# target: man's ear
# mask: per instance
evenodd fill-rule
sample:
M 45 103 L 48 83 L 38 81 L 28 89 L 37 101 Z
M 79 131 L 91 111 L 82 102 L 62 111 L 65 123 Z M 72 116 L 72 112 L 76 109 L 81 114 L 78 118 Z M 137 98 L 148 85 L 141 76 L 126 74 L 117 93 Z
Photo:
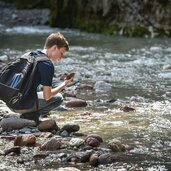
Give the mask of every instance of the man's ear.
M 52 50 L 56 50 L 58 48 L 57 45 L 53 45 L 51 48 Z

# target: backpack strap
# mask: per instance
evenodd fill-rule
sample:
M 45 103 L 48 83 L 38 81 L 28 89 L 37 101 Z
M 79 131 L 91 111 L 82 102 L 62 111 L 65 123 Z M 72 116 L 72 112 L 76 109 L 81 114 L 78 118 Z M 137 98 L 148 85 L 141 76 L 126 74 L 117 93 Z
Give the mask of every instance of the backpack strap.
M 25 94 L 29 91 L 29 86 L 30 88 L 33 81 L 34 76 L 37 64 L 42 61 L 49 61 L 49 58 L 46 56 L 42 54 L 41 56 L 41 54 L 37 55 L 31 52 L 25 54 L 20 58 L 28 60 L 29 62 L 33 63 L 33 68 L 31 74 L 30 79 L 25 89 L 26 89 Z M 36 108 L 38 111 L 38 99 L 36 96 Z
M 25 59 L 29 61 L 31 63 L 36 63 L 34 62 L 38 63 L 40 61 L 45 61 L 50 59 L 45 55 L 42 54 L 40 55 L 41 54 L 37 55 L 31 52 L 27 52 L 29 53 L 26 53 L 19 58 L 24 59 Z

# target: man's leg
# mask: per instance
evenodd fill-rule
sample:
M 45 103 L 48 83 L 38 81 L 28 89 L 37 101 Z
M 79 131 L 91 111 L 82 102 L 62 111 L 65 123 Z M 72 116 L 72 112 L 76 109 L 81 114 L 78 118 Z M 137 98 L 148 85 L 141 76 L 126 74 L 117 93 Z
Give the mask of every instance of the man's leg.
M 37 123 L 39 123 L 39 117 L 40 115 L 44 116 L 42 115 L 47 115 L 51 110 L 56 108 L 63 102 L 63 98 L 62 94 L 59 93 L 55 96 L 49 100 L 48 101 L 44 100 L 43 96 L 43 92 L 38 92 L 38 109 L 37 111 L 36 102 L 35 104 L 31 109 L 17 110 L 12 110 L 18 113 L 21 113 L 20 118 L 23 118 L 33 120 Z
M 45 115 L 47 114 L 52 110 L 60 106 L 63 101 L 63 97 L 62 94 L 59 93 L 55 96 L 50 99 L 51 100 L 46 101 L 43 97 L 43 92 L 38 92 L 38 104 L 39 108 L 38 106 L 38 111 L 40 114 L 41 115 Z

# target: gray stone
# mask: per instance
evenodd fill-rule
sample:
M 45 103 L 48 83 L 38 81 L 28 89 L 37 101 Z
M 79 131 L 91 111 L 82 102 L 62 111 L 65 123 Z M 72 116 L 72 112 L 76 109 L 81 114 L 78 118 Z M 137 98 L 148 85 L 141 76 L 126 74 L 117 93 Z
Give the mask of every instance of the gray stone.
M 25 119 L 17 118 L 13 117 L 15 118 L 3 118 L 0 123 L 1 128 L 2 126 L 3 131 L 9 131 L 17 129 L 21 129 L 22 128 L 31 126 L 32 127 L 36 126 L 36 125 L 35 121 Z

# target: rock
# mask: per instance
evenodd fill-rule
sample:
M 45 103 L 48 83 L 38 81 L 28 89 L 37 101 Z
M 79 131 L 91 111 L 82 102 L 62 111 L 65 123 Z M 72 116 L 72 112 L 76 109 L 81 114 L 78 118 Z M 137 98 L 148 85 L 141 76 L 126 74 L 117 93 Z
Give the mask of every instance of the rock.
M 49 138 L 53 137 L 53 134 L 50 132 L 45 132 L 40 135 L 40 136 L 45 138 Z
M 75 163 L 79 163 L 80 161 L 79 157 L 78 157 L 74 154 L 72 154 L 66 158 L 66 161 L 69 162 Z
M 71 146 L 75 146 L 78 147 L 84 144 L 84 140 L 80 138 L 72 138 L 69 143 Z
M 85 143 L 90 146 L 95 147 L 97 147 L 101 145 L 99 144 L 103 142 L 103 140 L 99 135 L 95 134 L 92 134 L 88 135 L 85 139 Z
M 124 107 L 120 107 L 120 111 L 121 110 L 125 112 L 135 111 L 135 109 L 127 106 L 122 106 Z
M 89 160 L 89 164 L 92 166 L 96 166 L 94 167 L 98 166 L 98 154 L 92 154 Z
M 22 158 L 18 158 L 17 160 L 17 164 L 24 164 L 24 159 Z
M 171 64 L 167 64 L 169 65 L 164 65 L 163 68 L 165 70 L 171 69 Z
M 67 133 L 76 132 L 80 130 L 80 126 L 77 124 L 68 124 L 64 125 L 61 129 L 61 131 L 67 130 L 65 131 L 69 132 Z
M 33 157 L 35 159 L 45 159 L 49 154 L 46 152 L 41 153 L 43 152 L 39 153 L 41 152 L 34 154 Z
M 55 130 L 58 131 L 59 129 L 59 127 L 57 125 L 55 120 L 49 118 L 45 118 L 42 120 L 41 121 L 37 127 L 38 127 L 38 130 L 43 132 L 44 131 L 51 131 Z
M 93 151 L 89 150 L 84 152 L 83 151 L 79 152 L 77 152 L 74 154 L 76 158 L 80 159 L 79 160 L 79 162 L 83 163 L 87 163 L 85 162 L 89 161 L 90 155 L 91 157 L 92 152 Z
M 105 153 L 105 154 L 100 155 L 98 159 L 98 163 L 101 164 L 105 165 L 108 164 L 114 163 L 116 160 L 115 156 L 109 153 Z
M 16 129 L 20 129 L 24 127 L 30 127 L 28 126 L 32 127 L 36 126 L 36 125 L 35 121 L 31 120 L 23 119 L 19 118 L 15 118 L 16 117 L 12 118 L 3 118 L 0 123 L 1 128 L 2 126 L 3 131 L 10 131 Z
M 72 135 L 74 136 L 78 136 L 76 137 L 80 136 L 78 137 L 82 136 L 86 136 L 85 135 L 84 133 L 77 132 L 73 132 Z
M 96 138 L 90 137 L 86 139 L 85 142 L 86 144 L 92 147 L 96 147 L 100 146 L 100 143 Z
M 60 136 L 65 137 L 69 137 L 70 134 L 65 130 L 63 130 L 60 134 Z
M 0 57 L 0 61 L 7 61 L 8 60 L 8 56 L 7 55 L 3 55 L 1 56 Z
M 5 145 L 5 144 L 0 138 L 0 147 Z
M 62 144 L 61 141 L 61 139 L 59 139 L 53 138 L 49 140 L 43 144 L 40 148 L 41 151 L 52 151 L 59 150 Z
M 4 114 L 4 118 L 20 118 L 20 114 L 14 113 L 10 113 L 12 112 Z
M 86 142 L 86 139 L 91 138 L 89 137 L 97 139 L 101 144 L 103 141 L 103 139 L 101 138 L 102 137 L 97 134 L 91 134 L 89 135 L 85 138 L 85 140 Z
M 33 129 L 25 127 L 21 129 L 20 128 L 19 133 L 24 134 L 29 134 L 33 131 L 31 130 Z
M 71 107 L 69 108 L 76 107 L 86 107 L 87 106 L 87 102 L 84 100 L 72 97 L 68 97 L 67 96 L 66 101 L 65 103 L 66 107 Z
M 36 139 L 35 135 L 30 134 L 30 135 L 17 136 L 14 141 L 14 146 L 35 146 L 36 144 Z
M 19 155 L 21 152 L 20 150 L 22 149 L 19 147 L 13 147 L 11 148 L 5 149 L 4 151 L 4 155 L 7 155 L 11 153 L 15 153 Z
M 63 167 L 65 168 L 60 168 L 56 171 L 82 171 L 74 167 Z
M 0 136 L 1 139 L 5 139 L 10 141 L 15 139 L 17 137 L 12 135 L 8 135 L 6 136 Z
M 76 95 L 71 92 L 65 92 L 63 95 L 64 99 L 66 97 L 76 97 Z
M 114 140 L 109 141 L 108 146 L 115 152 L 121 152 L 126 150 L 125 146 L 121 144 L 122 143 L 118 140 L 116 139 L 112 139 Z

